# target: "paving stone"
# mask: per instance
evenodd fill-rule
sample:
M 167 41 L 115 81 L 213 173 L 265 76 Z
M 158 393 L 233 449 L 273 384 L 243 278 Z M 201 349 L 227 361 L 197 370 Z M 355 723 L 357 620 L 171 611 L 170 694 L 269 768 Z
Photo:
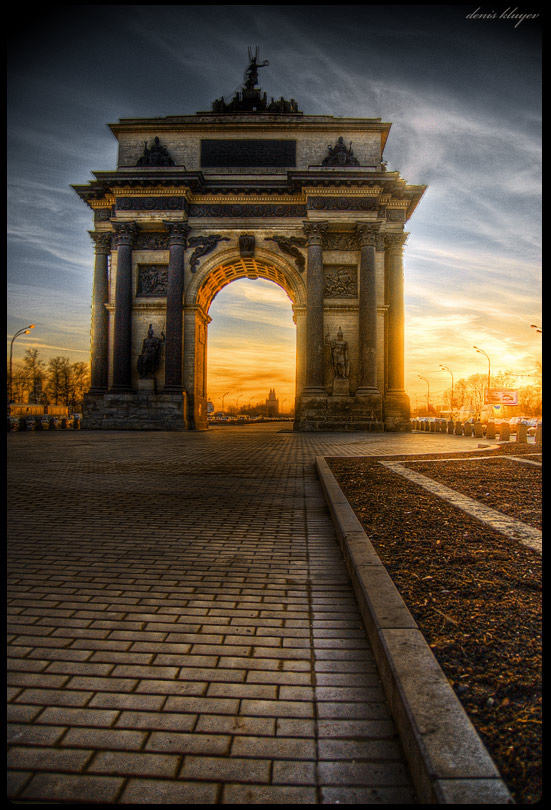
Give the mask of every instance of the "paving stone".
M 94 754 L 94 750 L 75 750 L 47 747 L 35 748 L 27 746 L 11 746 L 8 751 L 7 762 L 9 769 L 21 769 L 35 771 L 57 771 L 78 772 L 83 770 Z
M 180 761 L 178 756 L 155 754 L 103 751 L 99 751 L 88 766 L 88 773 L 103 773 L 119 775 L 130 775 L 153 776 L 168 778 L 174 777 Z
M 288 804 L 317 803 L 316 788 L 305 787 L 244 785 L 224 785 L 222 802 L 228 804 Z
M 171 804 L 191 805 L 196 804 L 216 804 L 219 791 L 219 785 L 215 784 L 192 782 L 181 782 L 130 778 L 119 800 L 120 803 Z
M 412 803 L 414 799 L 389 712 L 313 462 L 316 455 L 390 455 L 423 450 L 424 436 L 380 434 L 282 434 L 278 423 L 183 434 L 129 432 L 110 435 L 89 431 L 8 437 L 9 606 L 13 633 L 9 652 L 12 779 L 11 795 L 21 802 L 162 803 Z M 68 765 L 51 772 L 41 772 L 44 751 L 55 751 Z M 43 471 L 33 503 L 25 495 L 27 481 L 37 467 Z M 448 449 L 456 437 L 434 438 L 434 451 Z
M 114 803 L 124 783 L 124 779 L 110 776 L 93 776 L 82 774 L 77 776 L 63 773 L 61 774 L 37 774 L 33 776 L 21 793 L 19 798 L 23 800 L 31 800 L 47 802 L 55 801 L 64 802 L 79 802 Z
M 270 770 L 271 764 L 269 760 L 256 760 L 233 758 L 186 756 L 180 775 L 184 779 L 203 779 L 209 781 L 239 782 L 268 783 L 270 778 Z

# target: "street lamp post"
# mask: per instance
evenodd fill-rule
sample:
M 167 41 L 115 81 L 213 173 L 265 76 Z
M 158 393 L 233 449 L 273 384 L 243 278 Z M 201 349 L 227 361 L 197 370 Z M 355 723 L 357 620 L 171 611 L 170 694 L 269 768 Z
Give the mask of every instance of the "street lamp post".
M 451 374 L 451 387 L 450 410 L 450 415 L 451 417 L 453 412 L 454 390 L 454 380 L 453 373 L 449 367 L 444 366 L 440 364 L 440 368 L 447 371 Z
M 482 350 L 475 346 L 472 347 L 477 351 L 477 352 L 482 354 L 487 358 L 488 362 L 488 398 L 491 385 L 490 380 L 490 359 L 486 352 Z
M 225 392 L 222 396 L 222 413 L 224 413 L 224 401 L 225 397 L 229 394 L 229 392 Z
M 420 375 L 418 375 L 419 378 L 423 380 L 427 383 L 427 415 L 431 414 L 430 413 L 430 385 L 428 380 L 424 377 Z
M 12 366 L 13 344 L 16 338 L 22 334 L 28 334 L 32 328 L 36 328 L 34 324 L 31 324 L 15 333 L 11 340 L 10 349 L 10 355 L 9 378 L 9 398 L 10 404 L 13 400 L 12 393 Z

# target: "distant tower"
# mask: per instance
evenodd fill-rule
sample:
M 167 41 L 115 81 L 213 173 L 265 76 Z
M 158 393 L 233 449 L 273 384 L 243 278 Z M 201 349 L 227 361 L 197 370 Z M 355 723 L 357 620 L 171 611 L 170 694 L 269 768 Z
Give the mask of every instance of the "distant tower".
M 279 401 L 276 397 L 275 389 L 270 389 L 269 396 L 266 400 L 266 404 L 267 414 L 268 417 L 277 417 L 279 414 Z

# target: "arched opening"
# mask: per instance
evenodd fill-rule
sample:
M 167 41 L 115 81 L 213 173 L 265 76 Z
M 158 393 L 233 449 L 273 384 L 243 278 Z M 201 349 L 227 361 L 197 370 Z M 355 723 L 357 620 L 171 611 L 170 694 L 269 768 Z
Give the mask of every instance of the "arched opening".
M 296 379 L 296 328 L 293 320 L 291 303 L 287 294 L 281 287 L 263 278 L 240 278 L 225 286 L 212 301 L 209 312 L 207 359 L 207 399 L 213 404 L 215 415 L 224 414 L 217 418 L 249 420 L 261 417 L 290 416 L 294 414 Z
M 215 413 L 223 412 L 227 415 L 253 416 L 262 412 L 294 414 L 295 402 L 303 374 L 299 348 L 299 334 L 303 319 L 303 282 L 298 273 L 278 261 L 269 261 L 270 257 L 236 258 L 235 254 L 224 261 L 202 268 L 203 272 L 196 277 L 186 304 L 186 318 L 189 325 L 186 337 L 194 342 L 193 385 L 186 388 L 193 391 L 193 428 L 207 427 L 207 403 L 212 402 Z M 272 400 L 269 409 L 266 400 Z

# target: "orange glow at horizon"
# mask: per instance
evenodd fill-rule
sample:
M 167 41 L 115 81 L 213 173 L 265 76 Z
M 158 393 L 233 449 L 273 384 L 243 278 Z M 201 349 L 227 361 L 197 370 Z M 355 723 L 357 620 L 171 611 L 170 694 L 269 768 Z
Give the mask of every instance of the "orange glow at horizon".
M 207 364 L 207 396 L 217 410 L 222 410 L 222 397 L 225 409 L 265 403 L 271 389 L 275 389 L 280 412 L 288 412 L 295 406 L 296 329 L 292 319 L 291 302 L 284 290 L 273 282 L 262 279 L 253 280 L 239 279 L 224 287 L 213 300 L 209 312 L 212 321 L 208 329 Z

